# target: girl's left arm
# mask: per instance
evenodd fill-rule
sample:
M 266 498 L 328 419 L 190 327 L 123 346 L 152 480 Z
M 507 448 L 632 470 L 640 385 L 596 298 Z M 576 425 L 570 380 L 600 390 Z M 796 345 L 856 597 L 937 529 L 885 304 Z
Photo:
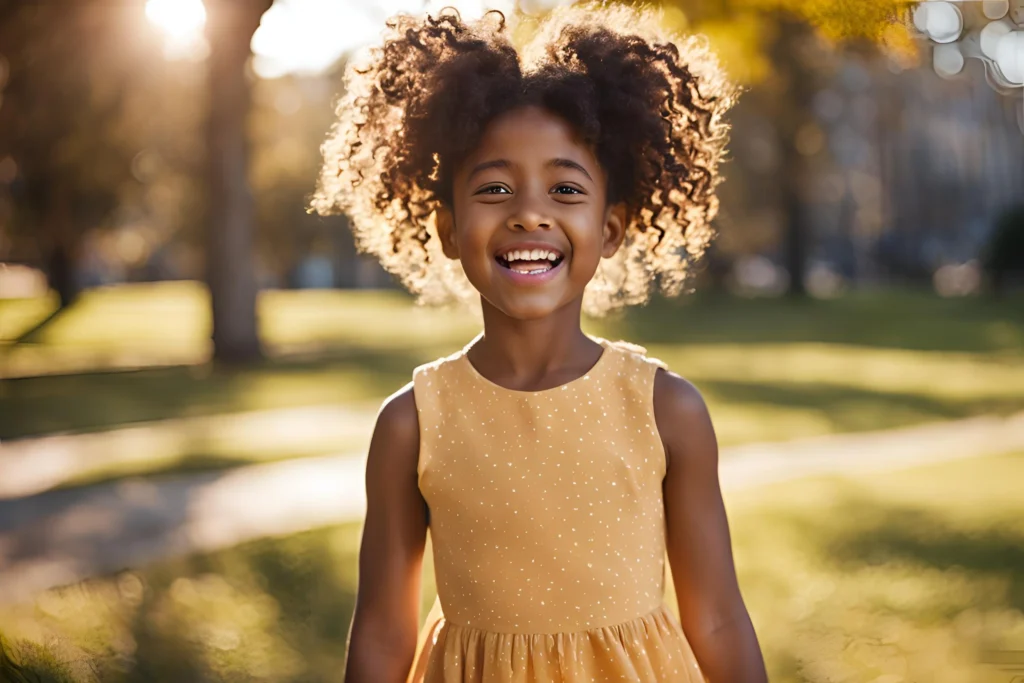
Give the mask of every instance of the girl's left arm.
M 732 554 L 730 535 L 718 477 L 718 445 L 706 405 L 697 389 L 678 375 L 659 369 L 656 377 L 654 391 L 655 418 L 668 458 L 664 487 L 668 553 L 679 606 L 681 624 L 706 679 L 711 683 L 766 683 L 767 675 L 757 638 L 738 586 Z

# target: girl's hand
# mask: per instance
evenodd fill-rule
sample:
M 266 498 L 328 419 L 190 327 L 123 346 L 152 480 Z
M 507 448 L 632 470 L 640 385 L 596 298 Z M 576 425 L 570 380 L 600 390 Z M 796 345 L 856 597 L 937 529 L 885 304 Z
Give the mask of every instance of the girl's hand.
M 355 611 L 350 636 L 345 679 L 346 683 L 404 683 L 414 657 L 419 623 L 421 569 L 427 528 L 426 505 L 418 489 L 417 470 L 419 446 L 419 427 L 413 390 L 411 384 L 387 400 L 378 416 L 369 451 L 366 474 L 367 511 L 359 558 L 359 580 Z
M 718 450 L 716 436 L 704 401 L 697 389 L 677 375 L 659 369 L 655 380 L 654 397 L 656 421 L 668 458 L 664 489 L 668 552 L 679 606 L 681 624 L 706 679 L 711 683 L 766 683 L 767 678 L 758 642 L 739 589 L 734 567 L 729 530 L 718 478 Z

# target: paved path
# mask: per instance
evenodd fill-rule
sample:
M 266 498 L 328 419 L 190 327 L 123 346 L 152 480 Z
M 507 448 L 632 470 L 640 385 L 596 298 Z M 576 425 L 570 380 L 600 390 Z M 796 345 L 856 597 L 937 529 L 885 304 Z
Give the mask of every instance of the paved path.
M 99 486 L 44 493 L 16 500 L 0 500 L 0 602 L 20 601 L 43 589 L 171 556 L 228 547 L 253 538 L 293 533 L 320 526 L 360 519 L 366 505 L 363 484 L 364 454 L 351 454 L 256 465 L 223 472 L 166 477 L 153 480 L 126 480 Z M 816 474 L 864 472 L 977 456 L 1024 450 L 1024 417 L 1023 413 L 1007 418 L 988 417 L 874 433 L 824 437 L 784 443 L 750 445 L 723 450 L 720 471 L 723 487 L 732 490 Z
M 9 440 L 0 445 L 0 500 L 28 496 L 52 489 L 68 481 L 80 479 L 98 471 L 116 471 L 158 462 L 174 463 L 193 455 L 216 453 L 226 449 L 256 458 L 263 454 L 272 459 L 282 452 L 330 453 L 340 448 L 367 448 L 379 403 L 365 404 L 333 404 L 170 419 L 90 433 L 73 433 Z

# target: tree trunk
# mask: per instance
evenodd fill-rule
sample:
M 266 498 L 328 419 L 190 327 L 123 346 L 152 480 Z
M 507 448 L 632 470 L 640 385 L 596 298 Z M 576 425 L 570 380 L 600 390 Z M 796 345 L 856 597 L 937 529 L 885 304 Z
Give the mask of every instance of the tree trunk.
M 783 180 L 783 205 L 785 218 L 784 235 L 784 264 L 789 274 L 788 295 L 794 298 L 802 298 L 806 297 L 807 244 L 809 237 L 806 224 L 805 213 L 799 185 L 801 181 L 799 170 L 801 165 L 800 155 L 793 150 L 790 152 L 797 158 L 786 163 L 787 176 Z
M 271 5 L 271 0 L 215 0 L 207 3 L 208 11 L 207 35 L 211 48 L 209 63 L 209 115 L 207 131 L 208 212 L 207 223 L 208 246 L 206 270 L 212 306 L 214 358 L 219 361 L 242 363 L 258 360 L 262 355 L 257 329 L 256 308 L 257 289 L 254 256 L 254 202 L 248 182 L 248 161 L 247 118 L 250 108 L 251 96 L 246 67 L 251 54 L 250 42 L 262 15 Z
M 69 307 L 76 301 L 81 291 L 75 269 L 78 260 L 79 242 L 73 220 L 70 197 L 64 182 L 52 179 L 52 184 L 45 196 L 45 204 L 43 208 L 44 242 L 43 246 L 49 285 L 58 295 L 60 310 Z
M 74 270 L 75 259 L 73 257 L 73 250 L 64 244 L 60 243 L 52 247 L 47 257 L 47 268 L 50 287 L 57 293 L 61 310 L 68 307 L 76 301 L 80 292 Z
M 807 161 L 797 148 L 797 138 L 800 130 L 810 119 L 809 113 L 814 94 L 813 75 L 803 61 L 807 56 L 801 53 L 810 32 L 803 23 L 786 13 L 779 13 L 774 16 L 778 27 L 778 33 L 771 51 L 781 91 L 775 101 L 775 115 L 782 161 L 781 196 L 781 208 L 784 214 L 783 259 L 790 278 L 788 294 L 796 299 L 806 297 L 806 277 L 809 241 L 813 238 L 803 197 L 802 184 L 808 181 Z

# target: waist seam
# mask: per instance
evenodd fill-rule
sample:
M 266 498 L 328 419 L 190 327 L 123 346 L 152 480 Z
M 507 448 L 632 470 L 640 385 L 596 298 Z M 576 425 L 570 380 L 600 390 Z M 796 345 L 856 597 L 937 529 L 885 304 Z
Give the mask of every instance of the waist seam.
M 480 628 L 470 625 L 465 625 L 451 621 L 446 615 L 442 617 L 444 626 L 455 628 L 466 631 L 472 631 L 500 636 L 525 636 L 529 637 L 560 636 L 570 636 L 608 629 L 612 630 L 662 614 L 672 615 L 665 602 L 661 601 L 651 610 L 632 618 L 610 624 L 599 626 L 594 626 L 573 631 L 541 632 L 513 631 L 502 631 Z

